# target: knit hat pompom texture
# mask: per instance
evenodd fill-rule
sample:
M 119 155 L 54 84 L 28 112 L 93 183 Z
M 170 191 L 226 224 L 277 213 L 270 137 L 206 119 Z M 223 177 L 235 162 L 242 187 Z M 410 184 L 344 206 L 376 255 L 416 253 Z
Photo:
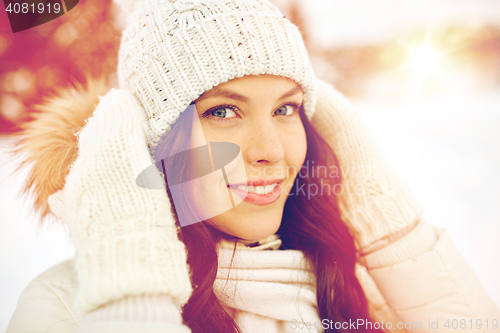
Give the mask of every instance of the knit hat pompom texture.
M 130 11 L 119 49 L 118 72 L 119 88 L 131 91 L 142 105 L 147 114 L 146 132 L 149 146 L 153 150 L 185 109 L 204 92 L 231 79 L 250 75 L 269 74 L 286 77 L 298 83 L 304 91 L 304 108 L 307 116 L 311 120 L 316 102 L 313 70 L 300 32 L 297 27 L 282 15 L 276 6 L 265 0 L 140 0 L 134 3 L 130 0 L 116 0 L 126 12 Z

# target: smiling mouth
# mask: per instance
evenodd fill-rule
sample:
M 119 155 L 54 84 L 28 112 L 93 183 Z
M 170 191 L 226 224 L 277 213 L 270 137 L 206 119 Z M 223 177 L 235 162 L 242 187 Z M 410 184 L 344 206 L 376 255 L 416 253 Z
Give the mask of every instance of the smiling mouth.
M 272 192 L 278 184 L 279 183 L 275 183 L 273 184 L 261 186 L 256 186 L 236 185 L 229 185 L 229 187 L 233 189 L 237 189 L 241 191 L 248 191 L 246 192 L 262 195 L 268 194 Z
M 232 184 L 227 186 L 231 191 L 233 193 L 244 199 L 244 201 L 257 205 L 265 205 L 270 204 L 276 201 L 280 198 L 281 194 L 281 184 L 283 180 L 258 181 L 248 182 L 247 185 L 241 184 Z

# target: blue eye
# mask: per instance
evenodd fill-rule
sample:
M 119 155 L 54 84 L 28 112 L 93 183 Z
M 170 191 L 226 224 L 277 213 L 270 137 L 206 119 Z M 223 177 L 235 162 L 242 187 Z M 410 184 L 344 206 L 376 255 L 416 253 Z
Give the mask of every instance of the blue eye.
M 229 118 L 236 117 L 236 115 L 234 111 L 230 108 L 226 107 L 218 107 L 218 108 L 211 110 L 210 113 L 212 116 L 220 118 Z
M 283 105 L 275 111 L 275 114 L 278 115 L 283 115 L 287 116 L 293 114 L 293 113 L 295 110 L 293 105 Z

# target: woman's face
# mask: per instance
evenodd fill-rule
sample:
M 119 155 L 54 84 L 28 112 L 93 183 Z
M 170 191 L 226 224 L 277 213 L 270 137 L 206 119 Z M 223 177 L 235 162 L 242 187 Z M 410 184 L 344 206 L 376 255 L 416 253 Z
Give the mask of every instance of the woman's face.
M 234 199 L 232 208 L 205 221 L 224 233 L 246 240 L 259 240 L 274 234 L 280 226 L 285 203 L 290 192 L 297 174 L 304 162 L 307 148 L 306 135 L 299 113 L 299 109 L 303 101 L 303 93 L 299 85 L 289 79 L 271 75 L 253 75 L 239 78 L 223 83 L 204 93 L 195 103 L 204 137 L 209 146 L 211 142 L 228 142 L 237 144 L 241 150 L 240 163 L 244 165 L 243 174 L 237 172 L 237 167 L 225 167 L 227 183 L 222 181 L 213 195 L 221 194 L 227 196 L 229 192 Z M 200 134 L 194 125 L 192 135 L 192 141 L 199 141 Z

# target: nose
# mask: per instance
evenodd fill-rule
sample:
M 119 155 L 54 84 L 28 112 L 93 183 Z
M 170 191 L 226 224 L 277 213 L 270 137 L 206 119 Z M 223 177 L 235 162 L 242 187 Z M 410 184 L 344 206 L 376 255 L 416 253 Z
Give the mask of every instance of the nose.
M 245 136 L 247 139 L 242 150 L 244 158 L 251 166 L 256 164 L 264 166 L 271 166 L 281 161 L 284 157 L 285 151 L 281 140 L 279 131 L 273 124 L 272 120 L 264 120 L 262 121 L 254 122 L 252 125 L 247 127 L 247 132 Z

